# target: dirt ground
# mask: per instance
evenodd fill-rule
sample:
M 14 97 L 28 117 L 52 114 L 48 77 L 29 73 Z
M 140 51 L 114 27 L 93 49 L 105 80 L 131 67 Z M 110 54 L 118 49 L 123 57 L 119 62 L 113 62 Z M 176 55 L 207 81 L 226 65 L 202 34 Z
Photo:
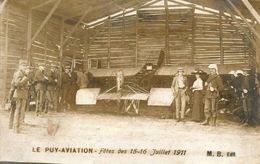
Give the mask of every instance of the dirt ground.
M 26 124 L 22 126 L 20 134 L 15 134 L 12 130 L 8 129 L 8 112 L 0 109 L 0 161 L 40 162 L 53 163 L 93 163 L 97 164 L 116 163 L 172 163 L 255 163 L 259 163 L 260 159 L 260 127 L 245 127 L 236 122 L 236 118 L 230 118 L 221 115 L 216 127 L 203 126 L 195 122 L 189 121 L 178 123 L 172 118 L 172 111 L 168 108 L 146 108 L 141 106 L 141 110 L 139 115 L 131 114 L 120 114 L 112 103 L 103 103 L 96 106 L 80 107 L 76 107 L 69 111 L 56 113 L 54 111 L 36 118 L 34 111 L 27 112 L 25 120 Z M 92 148 L 98 152 L 93 153 L 63 153 L 59 152 L 53 153 L 44 151 L 50 147 L 56 147 L 61 149 L 65 147 L 78 148 Z M 161 154 L 151 155 L 154 149 L 159 150 L 163 149 L 168 150 L 186 150 L 186 154 L 182 156 Z M 59 124 L 57 132 L 55 136 L 49 136 L 47 133 L 48 120 L 53 120 Z M 221 151 L 223 155 L 227 152 L 235 152 L 235 157 L 226 157 L 228 156 L 218 157 L 215 152 L 213 157 L 207 156 L 207 151 Z M 124 154 L 112 153 L 99 153 L 100 148 L 104 148 L 113 150 L 126 149 L 128 153 Z M 147 154 L 130 154 L 130 149 L 146 149 Z M 38 146 L 41 152 L 35 152 Z

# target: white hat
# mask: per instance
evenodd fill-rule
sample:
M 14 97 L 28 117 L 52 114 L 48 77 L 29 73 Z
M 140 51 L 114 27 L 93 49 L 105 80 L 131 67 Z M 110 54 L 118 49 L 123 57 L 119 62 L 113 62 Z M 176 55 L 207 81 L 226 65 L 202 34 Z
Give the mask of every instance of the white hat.
M 218 69 L 217 64 L 211 64 L 207 67 L 210 69 L 215 69 L 217 74 L 219 74 L 218 71 Z
M 238 70 L 235 72 L 237 76 L 239 74 L 244 75 L 244 72 L 242 70 Z
M 236 71 L 233 70 L 228 73 L 228 74 L 236 76 Z

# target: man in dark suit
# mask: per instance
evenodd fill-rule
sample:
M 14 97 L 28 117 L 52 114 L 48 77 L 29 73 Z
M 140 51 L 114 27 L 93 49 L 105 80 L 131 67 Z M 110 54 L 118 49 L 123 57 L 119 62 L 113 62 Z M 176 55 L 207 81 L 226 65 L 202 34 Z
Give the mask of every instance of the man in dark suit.
M 47 84 L 48 79 L 45 75 L 44 73 L 45 65 L 43 64 L 39 64 L 39 66 L 35 73 L 34 79 L 36 92 L 36 116 L 37 116 L 44 110 L 44 106 L 45 96 Z
M 64 111 L 68 108 L 69 108 L 69 105 L 68 100 L 67 102 L 69 96 L 68 95 L 68 91 L 70 86 L 72 82 L 72 78 L 70 70 L 70 66 L 65 66 L 65 68 L 62 74 L 62 78 L 61 83 L 62 81 L 61 90 L 61 103 L 60 101 L 61 107 L 62 107 Z
M 58 78 L 57 67 L 53 64 L 51 64 L 50 68 L 46 69 L 45 72 L 46 75 L 48 79 L 46 91 L 46 95 L 45 108 L 44 112 L 47 113 L 49 109 L 50 108 L 55 109 L 53 110 L 57 111 L 57 100 Z
M 258 110 L 257 104 L 258 100 L 257 87 L 255 77 L 255 73 L 254 75 L 253 69 L 249 68 L 245 68 L 244 71 L 244 77 L 242 81 L 242 95 L 244 114 L 245 117 L 243 121 L 244 124 L 242 125 L 254 125 L 258 119 L 258 114 L 257 110 Z

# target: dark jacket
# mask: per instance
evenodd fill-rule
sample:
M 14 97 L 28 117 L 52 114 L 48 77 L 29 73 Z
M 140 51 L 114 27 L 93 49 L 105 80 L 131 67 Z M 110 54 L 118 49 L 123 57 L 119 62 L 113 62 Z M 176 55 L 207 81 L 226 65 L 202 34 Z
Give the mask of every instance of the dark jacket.
M 37 90 L 46 90 L 47 84 L 47 79 L 46 79 L 44 74 L 43 71 L 39 70 L 38 70 L 35 72 L 34 81 L 36 83 L 35 88 Z
M 57 86 L 58 74 L 57 73 L 50 70 L 47 70 L 46 73 L 45 73 L 48 79 L 47 91 L 48 90 L 55 90 Z
M 69 86 L 70 84 L 71 86 L 72 79 L 71 81 L 71 76 L 65 72 L 63 72 L 62 75 L 62 88 L 65 88 Z
M 219 76 L 221 75 L 216 74 L 214 75 L 209 75 L 209 76 L 206 82 L 208 84 L 206 88 L 206 96 L 204 97 L 209 98 L 215 98 L 219 97 L 219 92 L 223 90 L 224 90 L 224 85 L 221 77 Z M 214 88 L 214 91 L 210 91 L 210 86 Z
M 12 84 L 15 88 L 15 91 L 13 97 L 15 98 L 28 99 L 28 84 L 29 78 L 20 70 L 19 70 L 15 72 L 13 77 Z

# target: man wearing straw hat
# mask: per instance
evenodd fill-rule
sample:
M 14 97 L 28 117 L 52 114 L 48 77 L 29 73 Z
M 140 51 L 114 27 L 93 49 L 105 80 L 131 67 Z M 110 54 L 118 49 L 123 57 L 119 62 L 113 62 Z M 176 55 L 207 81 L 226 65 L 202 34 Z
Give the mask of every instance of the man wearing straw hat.
M 176 75 L 173 79 L 171 88 L 174 95 L 176 108 L 176 116 L 177 122 L 182 121 L 184 121 L 184 114 L 186 106 L 186 92 L 188 84 L 187 81 L 187 77 L 184 76 L 184 69 L 181 67 L 179 67 Z
M 211 120 L 212 122 L 212 126 L 216 126 L 217 114 L 217 100 L 219 97 L 219 92 L 224 89 L 224 86 L 221 78 L 218 72 L 218 69 L 217 64 L 210 64 L 208 67 L 210 71 L 210 74 L 205 84 L 206 88 L 205 103 L 204 107 L 205 121 L 201 124 L 204 125 L 209 125 L 209 121 Z

